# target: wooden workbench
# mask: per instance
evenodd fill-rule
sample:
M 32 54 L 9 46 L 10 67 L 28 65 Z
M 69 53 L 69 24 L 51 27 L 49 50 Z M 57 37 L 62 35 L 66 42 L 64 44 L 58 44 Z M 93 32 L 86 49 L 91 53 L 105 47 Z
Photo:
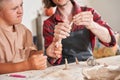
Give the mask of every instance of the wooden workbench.
M 42 70 L 34 70 L 21 72 L 6 74 L 0 75 L 0 80 L 85 80 L 83 79 L 82 70 L 87 67 L 88 68 L 87 64 L 85 63 L 87 62 L 79 62 L 79 64 L 73 63 L 71 63 L 68 65 L 69 69 L 67 70 L 63 70 L 65 66 L 66 65 L 53 66 L 46 68 L 48 69 Z M 104 64 L 105 63 L 111 65 L 116 65 L 120 66 L 120 56 L 114 56 L 110 57 L 98 59 L 96 61 L 100 63 L 100 64 Z M 18 78 L 14 77 L 10 77 L 9 75 L 12 74 L 17 74 L 26 76 L 26 78 L 21 78 L 23 79 L 16 77 Z

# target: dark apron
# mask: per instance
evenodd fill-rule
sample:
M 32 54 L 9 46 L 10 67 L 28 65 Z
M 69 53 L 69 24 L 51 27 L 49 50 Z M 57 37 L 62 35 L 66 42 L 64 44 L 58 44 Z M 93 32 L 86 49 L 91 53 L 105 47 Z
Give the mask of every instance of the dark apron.
M 82 29 L 78 30 L 80 31 L 71 32 L 70 34 L 70 37 L 67 38 L 62 40 L 63 49 L 62 54 L 63 55 L 62 59 L 61 64 L 64 64 L 65 63 L 64 59 L 67 58 L 68 62 L 68 63 L 75 62 L 75 57 L 77 57 L 79 61 L 84 61 L 88 59 L 88 57 L 92 56 L 92 50 L 91 46 L 90 37 L 89 30 L 85 28 Z

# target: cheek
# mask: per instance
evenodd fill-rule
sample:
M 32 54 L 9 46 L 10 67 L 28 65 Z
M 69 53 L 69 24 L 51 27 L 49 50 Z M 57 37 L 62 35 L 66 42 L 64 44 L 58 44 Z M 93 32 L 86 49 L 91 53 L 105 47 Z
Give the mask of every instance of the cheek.
M 5 21 L 9 23 L 13 23 L 17 21 L 17 18 L 15 14 L 8 14 L 4 16 Z
M 15 18 L 16 17 L 16 13 L 14 12 L 9 12 L 5 14 L 6 17 L 11 18 Z

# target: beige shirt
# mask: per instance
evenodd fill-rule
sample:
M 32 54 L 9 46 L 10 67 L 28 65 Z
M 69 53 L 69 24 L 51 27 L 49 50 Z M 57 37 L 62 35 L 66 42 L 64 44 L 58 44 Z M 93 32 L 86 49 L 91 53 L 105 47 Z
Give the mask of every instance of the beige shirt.
M 18 25 L 16 25 L 14 26 L 15 30 L 13 33 L 10 29 L 11 28 L 5 28 L 0 26 L 0 63 L 10 62 L 17 63 L 15 62 L 20 62 L 27 59 L 29 55 L 31 50 L 36 50 L 35 45 L 33 43 L 32 35 L 30 31 L 25 27 L 23 26 L 25 25 L 20 24 Z

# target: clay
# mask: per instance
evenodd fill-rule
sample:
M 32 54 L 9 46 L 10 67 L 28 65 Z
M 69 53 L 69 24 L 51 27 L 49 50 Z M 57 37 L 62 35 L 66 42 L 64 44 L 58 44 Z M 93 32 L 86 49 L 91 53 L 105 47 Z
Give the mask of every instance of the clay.
M 105 66 L 104 65 L 102 66 L 96 66 L 88 69 L 84 69 L 83 71 L 84 79 L 87 80 L 120 80 L 120 68 L 117 66 L 107 66 L 109 65 Z

